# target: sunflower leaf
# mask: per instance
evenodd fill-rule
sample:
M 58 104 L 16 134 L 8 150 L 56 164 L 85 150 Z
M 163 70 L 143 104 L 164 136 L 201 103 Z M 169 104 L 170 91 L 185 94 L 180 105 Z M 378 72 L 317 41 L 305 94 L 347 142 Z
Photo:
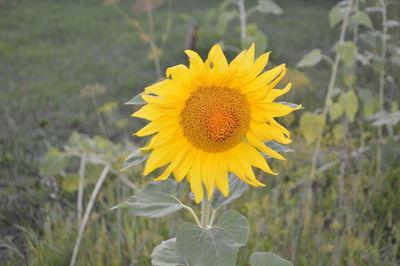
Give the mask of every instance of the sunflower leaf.
M 281 144 L 275 141 L 266 141 L 265 144 L 270 148 L 276 151 L 277 152 L 292 152 L 295 150 L 288 148 L 288 147 Z
M 187 265 L 184 261 L 180 254 L 178 252 L 176 248 L 176 238 L 171 238 L 171 239 L 164 241 L 162 241 L 159 245 L 155 247 L 151 255 L 151 261 L 152 265 L 157 266 L 170 266 L 183 265 Z
M 236 211 L 232 210 L 222 214 L 215 227 L 202 228 L 193 223 L 188 222 L 182 225 L 177 232 L 176 245 L 178 251 L 182 256 L 188 265 L 230 266 L 235 265 L 239 248 L 247 243 L 249 231 L 247 218 Z
M 123 165 L 120 171 L 124 171 L 131 167 L 139 164 L 146 160 L 149 156 L 148 152 L 144 151 L 140 149 L 136 149 L 130 154 L 129 154 L 125 160 Z
M 250 259 L 250 265 L 253 266 L 292 266 L 294 265 L 290 262 L 280 257 L 273 253 L 269 252 L 255 252 L 251 254 Z
M 121 204 L 122 207 L 126 207 L 136 215 L 139 216 L 143 216 L 151 218 L 158 218 L 172 213 L 182 209 L 182 203 L 177 199 L 176 195 L 178 191 L 178 183 L 169 179 L 162 181 L 148 183 L 141 191 L 127 200 Z
M 141 105 L 146 104 L 146 103 L 141 96 L 142 93 L 140 93 L 138 94 L 128 101 L 129 102 L 123 103 L 126 105 Z
M 233 174 L 231 173 L 228 178 L 229 178 L 229 193 L 228 197 L 224 197 L 224 195 L 218 190 L 215 191 L 213 198 L 211 203 L 214 209 L 216 209 L 224 205 L 230 204 L 231 203 L 238 198 L 245 192 L 247 191 L 248 187 L 246 183 L 242 181 Z

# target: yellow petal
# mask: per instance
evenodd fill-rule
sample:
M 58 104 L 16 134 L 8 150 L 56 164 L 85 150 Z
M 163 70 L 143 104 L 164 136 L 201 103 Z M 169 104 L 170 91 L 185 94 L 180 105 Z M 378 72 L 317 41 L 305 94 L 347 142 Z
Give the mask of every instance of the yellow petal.
M 277 159 L 284 160 L 286 159 L 280 154 L 274 150 L 265 145 L 263 141 L 262 141 L 258 138 L 250 131 L 249 130 L 246 136 L 250 144 L 251 144 L 261 151 L 270 156 Z
M 277 98 L 285 94 L 291 90 L 291 83 L 289 83 L 284 87 L 286 88 L 280 89 L 271 89 L 267 94 L 266 99 L 265 97 L 265 102 L 272 102 Z
M 199 55 L 195 52 L 191 50 L 185 50 L 185 53 L 188 55 L 190 63 L 190 69 L 194 72 L 200 72 L 204 65 L 204 63 Z
M 264 87 L 269 85 L 272 82 L 276 82 L 276 80 L 280 80 L 284 76 L 286 67 L 284 63 L 272 69 L 265 72 L 257 77 L 257 78 L 246 84 L 242 87 L 241 91 L 245 94 L 259 90 Z

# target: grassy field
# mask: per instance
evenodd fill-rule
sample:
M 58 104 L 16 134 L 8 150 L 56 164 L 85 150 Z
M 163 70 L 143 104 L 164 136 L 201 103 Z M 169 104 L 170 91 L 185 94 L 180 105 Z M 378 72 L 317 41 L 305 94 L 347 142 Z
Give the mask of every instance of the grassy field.
M 101 1 L 0 0 L 0 139 L 0 260 L 0 264 L 15 265 L 22 263 L 37 265 L 68 265 L 75 239 L 74 194 L 57 192 L 50 181 L 39 174 L 39 163 L 48 148 L 54 146 L 61 149 L 73 131 L 93 136 L 100 135 L 118 144 L 137 140 L 130 136 L 143 122 L 132 119 L 118 128 L 114 122 L 129 118 L 132 108 L 121 105 L 157 79 L 153 62 L 147 59 L 148 45 L 141 40 L 140 33 L 120 15 L 116 8 L 103 6 Z M 335 177 L 339 170 L 334 170 L 316 182 L 314 188 L 318 202 L 314 215 L 315 230 L 299 240 L 299 246 L 294 246 L 293 238 L 297 237 L 296 216 L 301 211 L 298 203 L 300 195 L 289 188 L 307 172 L 311 149 L 297 134 L 293 146 L 298 152 L 288 155 L 291 164 L 275 164 L 282 174 L 268 181 L 269 188 L 264 191 L 259 190 L 246 194 L 247 203 L 234 205 L 242 212 L 249 214 L 252 231 L 250 247 L 257 249 L 268 249 L 295 261 L 300 265 L 331 265 L 342 253 L 349 258 L 335 265 L 376 265 L 382 249 L 388 253 L 387 258 L 399 258 L 397 238 L 391 234 L 399 234 L 398 217 L 391 218 L 392 224 L 374 222 L 375 217 L 399 214 L 398 207 L 386 201 L 398 201 L 399 189 L 392 191 L 400 183 L 394 178 L 400 171 L 393 168 L 384 183 L 377 183 L 365 173 L 353 169 L 368 168 L 368 160 L 349 166 L 353 171 L 346 183 L 350 189 L 346 193 L 352 212 L 347 218 L 346 227 L 339 223 Z M 162 240 L 172 235 L 183 218 L 179 217 L 170 222 L 166 219 L 155 221 L 131 216 L 126 212 L 110 213 L 108 209 L 131 195 L 132 191 L 111 178 L 106 184 L 82 246 L 80 265 L 147 265 L 151 249 Z M 328 13 L 336 1 L 284 1 L 279 2 L 285 13 L 281 16 L 254 15 L 249 21 L 257 23 L 268 36 L 268 50 L 272 50 L 272 64 L 286 62 L 292 69 L 305 53 L 318 46 L 328 54 L 339 33 L 329 28 Z M 161 59 L 162 72 L 169 66 L 187 62 L 183 49 L 188 20 L 196 20 L 200 26 L 204 24 L 204 14 L 217 5 L 214 1 L 176 0 L 172 2 L 172 28 Z M 317 70 L 308 70 L 303 74 L 307 81 L 286 98 L 295 102 L 302 102 L 311 111 L 321 107 L 329 73 L 329 67 L 324 65 Z M 86 85 L 99 83 L 105 87 L 107 92 L 96 96 L 96 102 L 80 96 L 81 91 Z M 169 11 L 167 4 L 154 11 L 156 34 L 163 32 Z M 111 102 L 117 105 L 112 118 L 102 116 L 103 130 L 99 123 L 97 108 Z M 120 6 L 144 26 L 148 22 L 145 14 L 130 12 L 130 1 L 123 1 Z M 197 48 L 203 57 L 213 43 L 219 41 L 199 38 Z M 148 181 L 139 175 L 140 170 L 130 173 L 130 180 L 139 185 Z M 236 44 L 240 32 L 233 26 L 226 38 Z M 239 265 L 244 265 L 250 251 L 246 249 L 239 254 Z M 330 142 L 323 150 L 328 153 L 333 150 Z M 363 200 L 371 199 L 371 204 L 363 207 Z M 389 195 L 385 200 L 380 197 L 383 192 Z M 256 1 L 248 1 L 249 7 Z

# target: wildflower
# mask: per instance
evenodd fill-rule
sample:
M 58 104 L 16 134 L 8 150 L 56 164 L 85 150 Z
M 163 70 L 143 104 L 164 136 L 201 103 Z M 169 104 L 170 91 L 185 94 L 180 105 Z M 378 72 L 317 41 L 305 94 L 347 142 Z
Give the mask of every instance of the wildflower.
M 198 204 L 203 198 L 203 183 L 210 199 L 216 186 L 226 197 L 229 193 L 228 172 L 234 173 L 237 177 L 253 186 L 264 186 L 255 176 L 252 167 L 256 167 L 270 174 L 275 175 L 262 155 L 264 153 L 274 158 L 285 160 L 280 154 L 267 146 L 264 142 L 273 140 L 286 145 L 291 142 L 289 131 L 278 123 L 274 118 L 284 116 L 299 108 L 272 102 L 278 97 L 288 92 L 292 88 L 290 83 L 283 89 L 273 89 L 286 74 L 285 63 L 262 73 L 268 61 L 269 53 L 264 54 L 254 61 L 254 45 L 242 52 L 229 64 L 221 48 L 218 44 L 212 47 L 205 63 L 195 51 L 185 50 L 190 60 L 190 66 L 178 65 L 167 69 L 166 73 L 167 79 L 145 88 L 142 98 L 148 103 L 136 112 L 132 116 L 152 121 L 136 133 L 137 136 L 153 135 L 147 146 L 141 149 L 151 151 L 144 170 L 144 176 L 163 165 L 167 167 L 156 180 L 165 180 L 172 174 L 179 183 L 186 177 L 195 196 L 195 200 Z

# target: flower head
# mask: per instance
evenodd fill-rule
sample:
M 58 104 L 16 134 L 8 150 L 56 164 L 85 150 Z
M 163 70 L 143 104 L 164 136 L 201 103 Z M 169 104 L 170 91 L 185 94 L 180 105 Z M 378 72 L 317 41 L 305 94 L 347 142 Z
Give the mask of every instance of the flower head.
M 151 151 L 144 170 L 145 175 L 160 167 L 166 166 L 165 171 L 155 180 L 165 180 L 172 174 L 179 183 L 186 177 L 197 203 L 203 199 L 203 184 L 210 198 L 216 186 L 225 197 L 229 194 L 228 173 L 232 172 L 240 179 L 253 186 L 265 186 L 255 178 L 252 166 L 275 175 L 268 165 L 262 153 L 278 159 L 285 159 L 263 142 L 272 140 L 285 144 L 291 143 L 289 131 L 278 123 L 274 118 L 284 116 L 299 108 L 272 102 L 278 97 L 288 92 L 291 87 L 290 82 L 283 90 L 274 88 L 287 72 L 284 64 L 262 73 L 268 61 L 269 53 L 264 54 L 254 61 L 254 45 L 239 54 L 229 65 L 219 44 L 212 46 L 205 63 L 195 51 L 185 50 L 190 60 L 190 66 L 178 65 L 167 69 L 166 73 L 167 79 L 145 88 L 142 98 L 148 103 L 132 115 L 152 121 L 135 134 L 139 136 L 153 135 L 148 145 L 142 149 Z

